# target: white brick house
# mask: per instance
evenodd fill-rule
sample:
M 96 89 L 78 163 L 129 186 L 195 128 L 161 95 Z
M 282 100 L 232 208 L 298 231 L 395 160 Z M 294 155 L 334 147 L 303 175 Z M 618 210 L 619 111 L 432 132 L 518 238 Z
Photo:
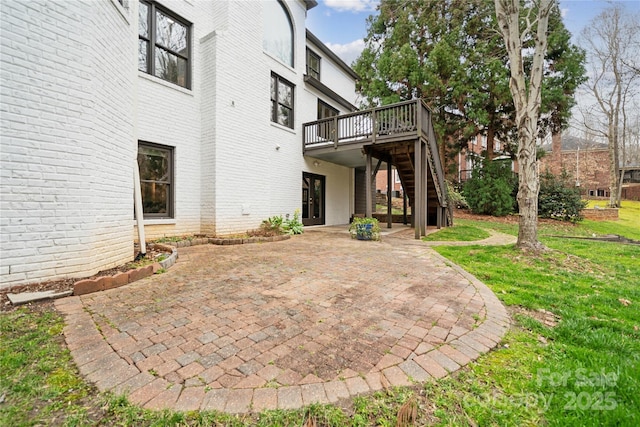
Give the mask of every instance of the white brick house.
M 256 228 L 266 217 L 302 211 L 308 224 L 344 224 L 354 212 L 354 169 L 303 155 L 302 124 L 332 114 L 355 110 L 355 73 L 305 29 L 306 12 L 317 4 L 312 0 L 218 1 L 188 0 L 14 0 L 1 3 L 1 136 L 0 287 L 59 278 L 86 276 L 131 260 L 136 232 L 134 217 L 134 168 L 140 164 L 147 239 L 188 234 L 226 235 Z

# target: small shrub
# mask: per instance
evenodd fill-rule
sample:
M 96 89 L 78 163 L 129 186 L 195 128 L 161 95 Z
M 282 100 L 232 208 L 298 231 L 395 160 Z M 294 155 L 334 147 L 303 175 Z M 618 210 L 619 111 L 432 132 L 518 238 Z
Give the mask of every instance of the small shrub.
M 293 218 L 289 219 L 287 214 L 287 218 L 284 222 L 282 227 L 284 231 L 288 234 L 303 234 L 303 225 L 300 219 L 300 210 L 296 209 L 293 214 Z
M 303 225 L 300 219 L 300 212 L 297 208 L 290 220 L 288 213 L 286 219 L 279 215 L 270 217 L 262 222 L 258 230 L 251 230 L 247 232 L 247 236 L 261 236 L 266 237 L 287 234 L 301 234 L 303 231 Z
M 469 206 L 463 194 L 453 185 L 448 181 L 446 181 L 448 196 L 450 204 L 454 206 L 459 209 L 468 209 Z
M 282 230 L 283 220 L 283 216 L 273 216 L 262 222 L 260 226 L 260 231 L 262 235 L 266 236 L 270 236 L 283 234 L 283 228 Z
M 557 219 L 564 221 L 577 222 L 583 220 L 582 211 L 588 203 L 581 199 L 580 193 L 578 189 L 571 185 L 570 179 L 565 170 L 558 178 L 547 171 L 540 176 L 540 190 L 538 198 L 538 213 L 540 217 L 545 218 Z
M 501 161 L 492 161 L 488 159 L 484 159 L 475 165 L 471 178 L 465 182 L 463 189 L 463 194 L 471 210 L 477 214 L 484 214 L 496 216 L 505 216 L 513 212 L 516 205 L 514 195 L 514 187 L 517 181 L 512 172 L 508 163 Z
M 376 218 L 366 217 L 364 218 L 354 217 L 352 223 L 350 224 L 349 231 L 352 238 L 356 238 L 359 240 L 380 240 L 380 229 L 378 220 Z

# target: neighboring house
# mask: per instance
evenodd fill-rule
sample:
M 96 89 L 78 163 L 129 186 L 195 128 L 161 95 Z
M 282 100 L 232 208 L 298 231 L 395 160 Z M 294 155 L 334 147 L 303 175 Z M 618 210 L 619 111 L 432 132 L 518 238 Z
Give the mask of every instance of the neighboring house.
M 372 196 L 361 192 L 366 163 L 346 161 L 341 148 L 337 157 L 325 156 L 321 150 L 314 151 L 305 141 L 306 122 L 356 113 L 355 73 L 304 27 L 307 11 L 318 3 L 314 0 L 220 1 L 180 0 L 97 0 L 86 2 L 39 0 L 16 0 L 2 3 L 2 72 L 1 243 L 0 287 L 51 279 L 86 276 L 132 260 L 137 233 L 134 212 L 134 170 L 139 167 L 146 239 L 193 234 L 226 235 L 257 228 L 264 219 L 274 215 L 290 215 L 300 209 L 304 224 L 346 224 L 361 202 Z M 435 195 L 433 180 L 414 194 L 427 210 L 427 189 Z M 424 135 L 415 145 L 425 157 L 428 150 Z M 314 130 L 316 138 L 328 138 L 331 128 Z M 377 153 L 362 143 L 358 150 L 380 156 L 388 152 Z M 446 205 L 439 187 L 437 207 Z M 404 179 L 414 179 L 407 171 Z
M 386 194 L 389 188 L 387 175 L 388 177 L 387 170 L 380 170 L 376 176 L 376 189 L 377 193 Z M 397 169 L 393 168 L 391 176 L 391 189 L 393 197 L 402 197 L 402 186 L 400 176 L 398 173 Z
M 540 174 L 548 171 L 557 176 L 561 175 L 564 171 L 575 186 L 579 189 L 584 198 L 610 198 L 609 151 L 605 144 L 597 144 L 572 136 L 564 136 L 557 139 L 549 146 L 543 147 L 548 153 L 540 159 L 539 164 Z M 635 200 L 640 200 L 640 188 L 637 176 L 640 167 L 626 167 L 621 195 L 622 199 Z
M 454 162 L 456 171 L 454 180 L 461 183 L 469 179 L 472 175 L 473 169 L 477 162 L 481 161 L 487 150 L 487 136 L 483 134 L 479 134 L 469 140 L 465 149 L 461 150 L 455 158 Z M 499 140 L 494 140 L 493 156 L 492 160 L 510 160 L 511 166 L 511 170 L 517 174 L 517 162 L 510 159 L 509 154 L 505 152 L 504 148 Z

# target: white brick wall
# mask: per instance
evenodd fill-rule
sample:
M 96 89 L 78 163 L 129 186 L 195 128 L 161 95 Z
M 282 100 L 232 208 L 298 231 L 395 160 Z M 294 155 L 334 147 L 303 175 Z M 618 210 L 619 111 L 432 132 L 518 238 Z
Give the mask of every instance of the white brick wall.
M 132 213 L 131 203 L 123 203 L 123 195 L 132 193 L 132 164 L 135 154 L 132 142 L 132 73 L 126 71 L 134 64 L 130 57 L 134 50 L 131 26 L 116 4 L 109 0 L 88 3 L 60 1 L 14 1 L 2 3 L 2 33 L 1 174 L 0 286 L 71 276 L 88 275 L 131 259 L 133 251 L 129 230 Z
M 186 89 L 142 72 L 138 72 L 137 117 L 137 139 L 158 144 L 174 147 L 174 219 L 170 221 L 145 220 L 145 233 L 148 240 L 167 235 L 178 235 L 200 233 L 201 151 L 201 110 L 200 106 L 202 86 L 201 73 L 201 57 L 198 47 L 200 38 L 211 30 L 212 2 L 192 1 L 170 1 L 165 0 L 157 2 L 191 23 L 191 89 Z M 134 2 L 136 10 L 136 18 L 138 2 Z
M 78 277 L 131 260 L 136 237 L 133 216 L 133 171 L 139 140 L 174 147 L 174 219 L 145 221 L 146 238 L 199 233 L 224 235 L 254 229 L 268 216 L 291 214 L 301 207 L 301 183 L 303 170 L 327 176 L 327 224 L 344 223 L 352 210 L 352 170 L 326 163 L 316 167 L 302 155 L 302 122 L 316 120 L 317 91 L 308 89 L 303 80 L 306 65 L 305 4 L 300 0 L 286 0 L 295 32 L 295 67 L 289 67 L 262 51 L 262 2 L 160 0 L 160 4 L 192 23 L 191 52 L 192 85 L 190 91 L 137 71 L 138 1 L 129 0 L 124 8 L 115 0 L 72 1 L 60 0 L 15 0 L 2 3 L 1 169 L 0 264 L 1 286 L 69 276 Z M 295 127 L 291 129 L 270 123 L 270 76 L 272 71 L 295 84 Z M 323 81 L 349 100 L 355 101 L 354 82 L 323 58 Z
M 269 216 L 291 214 L 301 207 L 302 172 L 307 171 L 326 175 L 327 201 L 326 220 L 328 225 L 346 223 L 352 210 L 352 170 L 327 163 L 318 170 L 302 154 L 302 123 L 317 119 L 317 96 L 308 90 L 303 80 L 306 68 L 306 51 L 305 8 L 303 2 L 294 0 L 285 2 L 293 20 L 295 39 L 294 68 L 287 66 L 262 51 L 262 27 L 255 27 L 255 31 L 247 32 L 244 28 L 245 22 L 261 22 L 261 9 L 253 2 L 231 2 L 228 12 L 229 24 L 224 33 L 216 37 L 216 97 L 215 202 L 216 232 L 223 234 L 243 231 L 256 227 Z M 293 83 L 295 87 L 295 125 L 293 130 L 269 122 L 269 84 L 272 71 Z M 329 58 L 323 58 L 323 68 L 328 71 L 322 82 L 330 86 L 337 85 L 336 91 L 349 101 L 355 102 L 355 83 L 347 75 L 331 64 Z M 239 51 L 243 55 L 238 62 Z M 247 209 L 243 215 L 243 206 Z

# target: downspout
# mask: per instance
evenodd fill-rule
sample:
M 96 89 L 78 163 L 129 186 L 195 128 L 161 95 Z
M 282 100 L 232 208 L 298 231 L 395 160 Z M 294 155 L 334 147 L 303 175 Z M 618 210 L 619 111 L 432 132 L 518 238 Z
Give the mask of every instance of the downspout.
M 146 246 L 143 217 L 143 211 L 141 191 L 141 183 L 139 170 L 139 166 L 136 159 L 134 159 L 134 204 L 135 215 L 137 223 L 139 241 L 140 243 L 140 253 L 136 256 L 136 260 L 142 258 L 146 255 Z
M 136 254 L 135 260 L 138 260 L 146 256 L 146 243 L 143 218 L 143 210 L 141 190 L 141 184 L 139 167 L 137 159 L 138 147 L 138 104 L 138 85 L 139 81 L 137 68 L 133 67 L 128 67 L 131 73 L 130 77 L 133 83 L 132 88 L 132 93 L 133 141 L 135 149 L 133 157 L 134 181 L 134 213 L 137 223 L 138 235 L 140 247 L 140 253 Z M 132 64 L 137 63 L 138 43 L 135 40 L 135 38 L 131 38 L 131 52 L 136 52 L 131 58 Z M 133 17 L 138 15 L 139 2 L 134 2 L 133 9 Z

